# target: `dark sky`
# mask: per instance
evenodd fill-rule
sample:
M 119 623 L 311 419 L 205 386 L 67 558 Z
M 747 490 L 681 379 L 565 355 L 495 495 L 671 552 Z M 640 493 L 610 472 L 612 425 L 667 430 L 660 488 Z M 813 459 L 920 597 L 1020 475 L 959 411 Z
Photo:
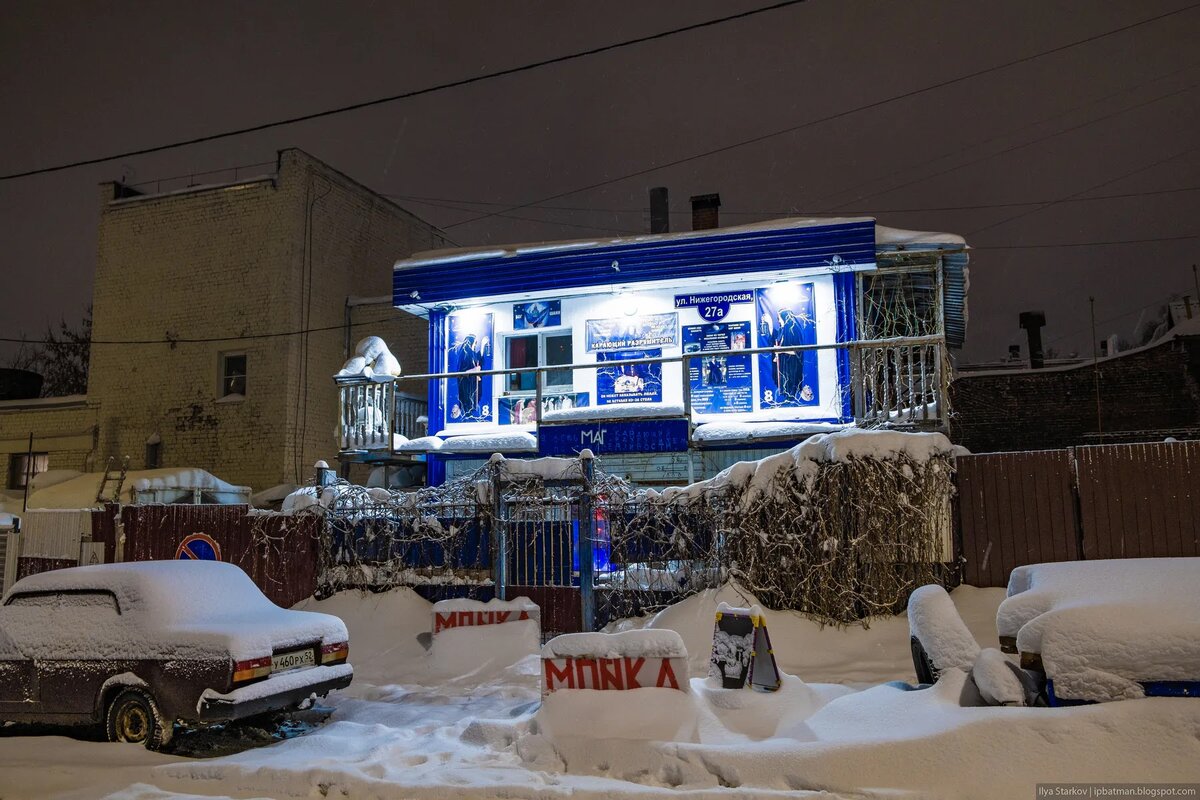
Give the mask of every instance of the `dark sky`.
M 454 226 L 482 211 L 516 205 L 806 122 L 1036 53 L 1189 5 L 1187 0 L 1092 2 L 918 0 L 903 2 L 811 2 L 655 42 L 388 105 L 162 153 L 0 183 L 0 337 L 40 332 L 48 319 L 77 318 L 91 297 L 100 181 L 123 178 L 134 183 L 273 160 L 276 149 L 298 145 L 383 194 L 436 199 L 440 206 L 400 201 L 464 245 L 591 236 L 646 229 L 647 188 L 669 186 L 676 230 L 688 228 L 687 201 L 691 194 L 721 192 L 723 225 L 769 218 L 789 211 L 872 214 L 891 226 L 962 233 L 978 248 L 972 261 L 967 360 L 993 359 L 1020 341 L 1018 311 L 1045 309 L 1047 343 L 1063 352 L 1089 348 L 1088 295 L 1094 294 L 1102 333 L 1130 333 L 1142 307 L 1192 288 L 1200 192 L 1145 193 L 1200 185 L 1199 9 L 874 109 L 550 202 L 569 209 L 527 208 L 485 221 Z M 160 144 L 361 101 L 631 38 L 767 4 L 758 2 L 248 3 L 5 3 L 0 28 L 0 174 Z M 1135 192 L 1138 196 L 1006 208 L 994 205 Z M 1173 237 L 1174 241 L 1048 248 L 1039 245 Z

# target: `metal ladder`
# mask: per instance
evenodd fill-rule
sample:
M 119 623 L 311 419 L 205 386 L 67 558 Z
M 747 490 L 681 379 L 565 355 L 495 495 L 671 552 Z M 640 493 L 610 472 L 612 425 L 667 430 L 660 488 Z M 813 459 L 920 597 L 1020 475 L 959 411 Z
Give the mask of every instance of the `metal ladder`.
M 119 503 L 121 490 L 128 471 L 130 457 L 126 456 L 122 459 L 119 474 L 113 475 L 113 465 L 115 457 L 110 456 L 107 461 L 103 478 L 97 492 L 96 504 L 104 504 L 105 487 L 110 483 L 116 483 L 108 502 Z

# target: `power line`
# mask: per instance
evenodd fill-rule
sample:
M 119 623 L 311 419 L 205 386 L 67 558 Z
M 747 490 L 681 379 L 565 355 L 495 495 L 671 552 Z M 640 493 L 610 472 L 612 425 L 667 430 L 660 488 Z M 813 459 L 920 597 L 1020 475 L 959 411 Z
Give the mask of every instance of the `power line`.
M 1176 241 L 1184 241 L 1200 238 L 1200 234 L 1186 234 L 1175 236 L 1099 241 L 1060 243 L 1000 245 L 989 245 L 971 246 L 971 250 L 1003 250 L 1068 248 L 1135 244 Z
M 628 235 L 636 235 L 644 231 L 619 228 L 613 228 L 576 223 L 540 219 L 512 214 L 504 212 L 498 215 L 508 219 L 524 221 L 546 225 L 554 225 Z M 428 206 L 474 213 L 475 209 L 449 204 L 457 201 L 436 202 L 432 200 L 388 194 L 382 195 L 390 199 L 416 203 Z
M 792 126 L 670 161 L 658 164 L 616 177 L 575 188 L 506 208 L 505 211 L 512 211 L 598 188 L 660 170 L 732 150 L 811 127 L 969 80 L 994 72 L 1061 52 L 1140 27 L 1197 8 L 1200 3 L 1192 3 L 1184 7 L 1046 50 L 886 98 Z M 499 212 L 490 212 L 473 218 L 445 226 L 451 228 L 479 221 L 495 216 L 499 216 Z
M 416 97 L 584 58 L 693 31 L 715 26 L 800 4 L 807 0 L 782 0 L 775 3 L 746 11 L 647 35 L 483 74 L 397 94 L 260 124 L 160 145 L 24 171 L 0 176 L 0 181 L 43 174 L 135 156 L 148 154 L 241 135 L 345 113 Z
M 1186 148 L 1176 153 L 1117 176 L 1092 185 L 1064 197 L 1003 219 L 972 231 L 968 235 L 973 236 L 1046 209 L 1077 198 L 1092 191 L 1117 182 L 1157 167 L 1200 149 L 1200 145 Z
M 940 212 L 1022 207 L 1056 202 L 1053 198 L 1034 200 L 976 204 L 859 209 L 843 209 L 841 213 L 866 215 L 890 213 Z M 506 203 L 413 195 L 384 194 L 387 198 L 465 211 L 475 211 L 472 209 L 440 204 L 453 203 L 466 205 L 499 206 L 508 207 Z M 1200 185 L 1072 198 L 1061 202 L 1085 202 L 1144 197 L 1200 191 Z M 578 206 L 532 205 L 528 208 L 558 211 L 623 214 L 648 214 L 648 208 L 611 208 Z M 782 215 L 803 216 L 827 213 L 793 208 L 785 209 L 733 210 L 722 207 L 721 216 L 763 216 Z M 556 222 L 519 217 L 504 213 L 509 218 L 565 225 L 570 223 Z M 692 212 L 685 210 L 669 211 L 673 216 L 690 216 Z M 628 231 L 632 233 L 642 233 L 642 231 Z M 622 230 L 600 228 L 604 230 Z
M 178 337 L 166 336 L 157 339 L 91 340 L 92 345 L 112 346 L 117 345 L 167 345 L 211 343 L 260 340 L 297 336 L 330 331 L 342 331 L 347 328 L 344 324 L 333 325 L 261 334 L 247 334 L 231 336 L 197 337 Z M 1059 248 L 1119 245 L 1190 240 L 1200 238 L 1200 234 L 1186 234 L 1177 236 L 1135 239 L 1043 244 L 978 246 L 971 249 L 984 250 Z M 0 342 L 33 345 L 49 345 L 51 340 L 21 337 L 0 337 Z M 350 326 L 377 325 L 378 321 L 368 321 L 353 322 Z
M 1198 64 L 1194 63 L 1157 76 L 1149 80 L 1131 84 L 1123 88 L 1047 116 L 1022 124 L 958 149 L 953 152 L 945 153 L 915 164 L 895 170 L 886 175 L 868 179 L 853 185 L 836 190 L 836 194 L 850 193 L 876 182 L 886 180 L 912 170 L 918 169 L 954 156 L 965 155 L 974 149 L 1024 131 L 1068 116 L 1079 110 L 1097 105 L 1113 98 L 1145 87 L 1195 68 Z M 893 191 L 901 187 L 894 186 L 884 190 L 867 195 L 863 195 L 835 206 L 840 208 L 852 202 L 858 202 L 865 197 L 870 197 Z
M 1143 101 L 1087 121 L 1026 142 L 1008 147 L 987 155 L 891 187 L 858 197 L 853 201 L 830 207 L 826 211 L 836 211 L 851 203 L 889 193 L 951 173 L 983 162 L 999 156 L 1008 154 L 1082 129 L 1098 123 L 1110 120 L 1128 113 L 1192 91 L 1196 88 L 1195 83 L 1152 99 Z

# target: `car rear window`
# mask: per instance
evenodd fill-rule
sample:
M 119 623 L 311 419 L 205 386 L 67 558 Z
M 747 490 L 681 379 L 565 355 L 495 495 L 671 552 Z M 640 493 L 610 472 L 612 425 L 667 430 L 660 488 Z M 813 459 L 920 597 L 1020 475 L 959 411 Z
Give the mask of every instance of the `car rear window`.
M 120 614 L 120 609 L 114 594 L 107 592 L 71 591 L 69 592 L 40 592 L 12 596 L 6 605 L 14 607 L 71 608 L 106 608 Z

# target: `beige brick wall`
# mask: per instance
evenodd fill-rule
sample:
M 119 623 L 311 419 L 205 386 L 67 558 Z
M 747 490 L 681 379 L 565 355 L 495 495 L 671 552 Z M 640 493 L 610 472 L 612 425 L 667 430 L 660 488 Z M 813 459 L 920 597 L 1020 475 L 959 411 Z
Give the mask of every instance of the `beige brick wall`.
M 94 450 L 96 441 L 95 410 L 82 397 L 37 401 L 0 401 L 0 489 L 8 485 L 11 455 L 28 452 L 30 433 L 34 436 L 33 451 L 48 453 L 48 469 L 70 469 L 90 472 L 94 467 Z
M 442 236 L 425 223 L 299 150 L 282 151 L 274 179 L 113 201 L 113 185 L 103 185 L 94 299 L 94 333 L 88 401 L 100 429 L 94 463 L 101 469 L 107 456 L 130 455 L 132 468 L 143 467 L 146 438 L 159 434 L 164 466 L 202 467 L 231 482 L 261 489 L 283 482 L 308 481 L 314 460 L 335 458 L 336 392 L 331 378 L 344 359 L 346 297 L 391 295 L 391 264 L 410 253 L 444 245 Z M 351 345 L 365 334 L 382 334 L 407 370 L 424 371 L 426 323 L 383 305 L 355 308 Z M 220 356 L 229 351 L 247 355 L 247 393 L 242 401 L 218 400 Z M 267 338 L 235 339 L 327 327 L 332 330 Z M 104 344 L 104 341 L 148 341 L 144 344 Z

